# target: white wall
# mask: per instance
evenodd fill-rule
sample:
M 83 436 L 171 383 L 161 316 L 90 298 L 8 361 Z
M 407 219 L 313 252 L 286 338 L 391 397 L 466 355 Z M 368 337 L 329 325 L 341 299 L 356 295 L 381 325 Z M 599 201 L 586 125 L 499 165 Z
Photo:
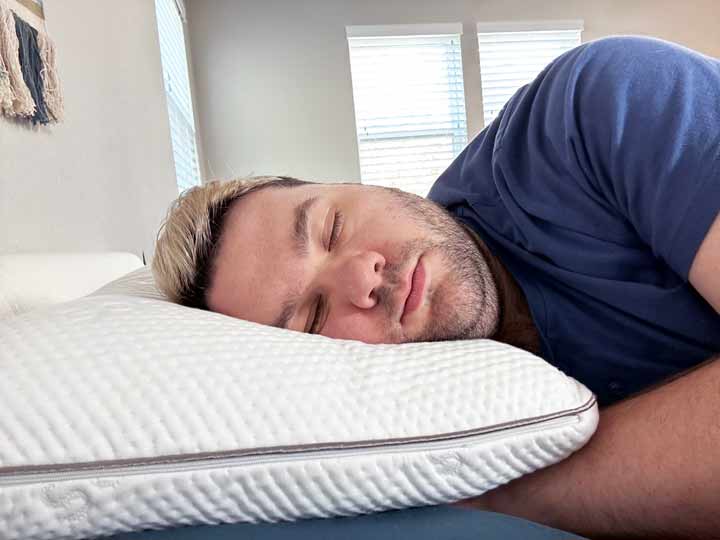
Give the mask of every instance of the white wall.
M 451 0 L 188 0 L 189 36 L 194 64 L 197 103 L 206 169 L 212 178 L 252 174 L 287 174 L 317 180 L 359 180 L 359 172 L 349 62 L 345 32 L 346 25 L 463 22 L 463 54 L 467 59 L 464 71 L 469 132 L 476 134 L 482 127 L 482 107 L 475 23 L 482 21 L 585 19 L 584 42 L 611 34 L 649 34 L 677 42 L 720 58 L 720 2 L 714 0 Z
M 120 250 L 150 254 L 157 228 L 170 202 L 177 194 L 161 68 L 153 0 L 124 0 L 120 2 L 89 0 L 45 0 L 47 28 L 57 47 L 60 74 L 65 100 L 65 123 L 37 129 L 16 125 L 0 116 L 0 252 Z

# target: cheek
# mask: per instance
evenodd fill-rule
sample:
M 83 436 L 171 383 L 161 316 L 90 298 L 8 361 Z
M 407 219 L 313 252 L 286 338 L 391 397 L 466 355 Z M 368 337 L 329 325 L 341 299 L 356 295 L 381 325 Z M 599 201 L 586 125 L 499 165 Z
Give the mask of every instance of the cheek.
M 330 316 L 323 329 L 322 335 L 333 338 L 356 340 L 371 344 L 384 343 L 393 343 L 397 341 L 391 338 L 388 330 L 377 317 L 373 316 L 369 313 L 356 313 L 351 315 L 337 316 Z

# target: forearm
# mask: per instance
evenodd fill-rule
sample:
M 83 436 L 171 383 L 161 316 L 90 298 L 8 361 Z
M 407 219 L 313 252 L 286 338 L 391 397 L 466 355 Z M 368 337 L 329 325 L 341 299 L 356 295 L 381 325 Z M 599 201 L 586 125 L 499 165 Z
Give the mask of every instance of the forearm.
M 476 504 L 485 508 L 526 518 L 594 538 L 720 538 L 720 362 L 716 358 L 701 367 L 665 385 L 601 411 L 599 430 L 585 447 L 563 462 L 520 479 L 477 499 Z

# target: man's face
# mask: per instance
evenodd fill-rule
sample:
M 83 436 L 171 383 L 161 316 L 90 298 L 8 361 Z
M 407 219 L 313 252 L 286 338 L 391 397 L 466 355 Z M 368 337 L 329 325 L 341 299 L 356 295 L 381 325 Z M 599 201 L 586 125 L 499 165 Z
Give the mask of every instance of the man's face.
M 392 343 L 487 337 L 496 329 L 499 314 L 496 286 L 485 260 L 467 232 L 443 209 L 428 200 L 395 190 L 357 185 L 325 185 L 311 184 L 288 188 L 272 187 L 253 192 L 236 202 L 227 213 L 207 300 L 211 310 L 249 321 L 333 337 L 373 343 Z

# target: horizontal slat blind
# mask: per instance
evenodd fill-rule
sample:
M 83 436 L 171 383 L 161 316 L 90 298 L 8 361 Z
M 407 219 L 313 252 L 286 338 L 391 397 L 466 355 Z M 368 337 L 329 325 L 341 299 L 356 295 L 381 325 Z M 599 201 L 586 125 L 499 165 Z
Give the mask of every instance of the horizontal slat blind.
M 522 86 L 530 82 L 553 60 L 565 52 L 581 44 L 581 27 L 573 29 L 525 31 L 479 32 L 478 36 L 485 126 L 489 125 L 495 118 L 512 95 Z
M 446 35 L 417 35 L 370 37 L 349 37 L 353 90 L 362 183 L 395 187 L 425 196 L 434 181 L 466 144 L 467 134 L 459 34 Z
M 164 83 L 166 92 L 171 135 L 178 189 L 182 191 L 188 188 L 201 183 L 198 162 L 195 127 L 185 45 L 183 24 L 175 0 L 155 0 Z

